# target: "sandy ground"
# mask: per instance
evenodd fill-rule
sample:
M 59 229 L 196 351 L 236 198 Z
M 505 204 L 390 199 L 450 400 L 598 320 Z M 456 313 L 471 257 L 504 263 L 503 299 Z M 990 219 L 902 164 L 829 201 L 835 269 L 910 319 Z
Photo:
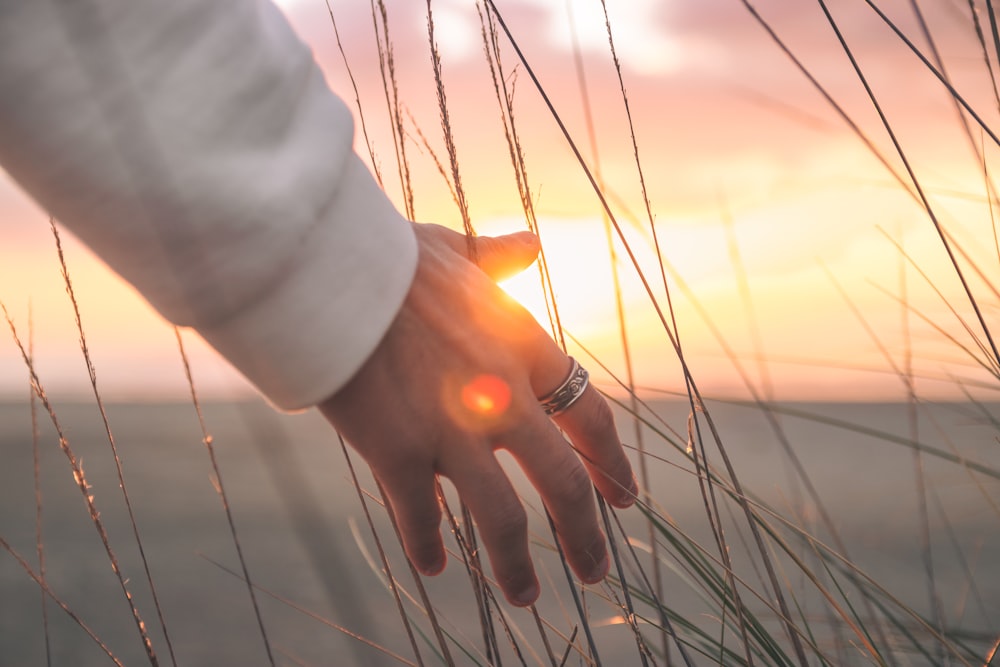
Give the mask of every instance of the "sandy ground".
M 413 660 L 394 602 L 374 562 L 365 559 L 376 550 L 336 438 L 316 414 L 278 416 L 258 404 L 211 404 L 205 410 L 250 573 L 260 586 Z M 111 405 L 110 415 L 140 531 L 178 665 L 265 665 L 266 653 L 244 584 L 210 561 L 238 569 L 236 554 L 191 405 Z M 792 450 L 808 474 L 852 559 L 901 600 L 926 613 L 928 606 L 927 568 L 922 555 L 912 450 L 887 440 L 786 415 L 779 420 Z M 1000 531 L 996 531 L 1000 481 L 925 455 L 934 574 L 947 627 L 967 632 L 974 647 L 987 646 L 1000 632 Z M 147 664 L 132 618 L 48 419 L 42 420 L 41 465 L 47 578 L 52 590 L 128 665 Z M 66 436 L 83 464 L 97 504 L 163 665 L 171 663 L 129 526 L 99 414 L 91 404 L 56 405 Z M 791 460 L 759 410 L 738 406 L 709 405 L 743 485 L 787 514 L 815 520 L 819 511 L 793 479 Z M 25 404 L 0 404 L 0 535 L 36 566 L 30 412 Z M 377 665 L 398 663 L 261 592 L 261 613 L 279 665 Z M 39 590 L 12 557 L 0 552 L 0 667 L 29 667 L 46 664 Z M 650 461 L 652 495 L 659 508 L 716 556 L 696 478 L 676 448 L 647 428 L 643 441 L 662 461 Z M 926 444 L 1000 469 L 997 429 L 984 425 L 970 404 L 930 408 L 919 421 L 919 435 Z M 453 558 L 445 574 L 426 583 L 445 625 L 473 651 L 482 646 L 471 589 L 462 564 Z M 571 634 L 577 624 L 559 564 L 550 552 L 551 538 L 535 509 L 536 551 L 545 590 L 539 609 L 556 626 L 551 641 L 559 653 L 566 645 L 555 633 Z M 603 664 L 639 664 L 634 644 L 602 586 L 586 596 Z M 53 664 L 86 667 L 113 663 L 73 621 L 50 602 L 48 606 Z M 799 404 L 793 408 L 898 435 L 908 434 L 906 405 Z M 829 654 L 846 664 L 866 664 L 842 641 L 834 642 L 824 630 L 828 621 L 802 576 L 790 568 L 781 571 Z M 704 603 L 680 575 L 665 568 L 667 604 L 703 627 L 715 627 L 718 608 Z M 755 590 L 763 589 L 746 553 L 747 530 L 737 530 L 736 511 L 725 510 L 735 567 Z M 526 612 L 504 608 L 530 665 L 543 658 L 533 619 Z M 416 594 L 381 509 L 370 502 L 394 569 L 409 594 Z M 687 407 L 681 403 L 655 402 L 660 428 L 686 433 Z M 620 515 L 640 554 L 649 539 L 641 515 L 633 509 Z M 635 444 L 631 425 L 620 415 L 620 430 L 627 444 Z M 412 604 L 406 604 L 423 632 L 427 621 Z M 433 651 L 418 637 L 423 657 L 436 665 Z M 826 530 L 810 523 L 822 540 L 833 543 Z M 519 480 L 533 508 L 539 507 L 531 491 Z M 708 442 L 710 460 L 721 463 L 717 450 Z M 472 657 L 458 654 L 458 664 L 473 664 Z

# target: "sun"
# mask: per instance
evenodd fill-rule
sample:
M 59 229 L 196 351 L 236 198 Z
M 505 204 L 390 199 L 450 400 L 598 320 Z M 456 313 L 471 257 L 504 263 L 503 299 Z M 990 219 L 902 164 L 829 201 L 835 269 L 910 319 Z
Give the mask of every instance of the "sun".
M 615 313 L 614 278 L 606 233 L 601 220 L 581 219 L 550 219 L 539 221 L 539 234 L 542 241 L 544 260 L 553 288 L 558 316 L 564 327 L 578 335 L 602 331 L 614 323 Z M 542 288 L 541 265 L 541 260 L 523 272 L 502 282 L 501 287 L 530 312 L 543 327 L 550 328 L 550 311 Z M 622 284 L 626 301 L 636 298 L 634 280 L 623 280 Z

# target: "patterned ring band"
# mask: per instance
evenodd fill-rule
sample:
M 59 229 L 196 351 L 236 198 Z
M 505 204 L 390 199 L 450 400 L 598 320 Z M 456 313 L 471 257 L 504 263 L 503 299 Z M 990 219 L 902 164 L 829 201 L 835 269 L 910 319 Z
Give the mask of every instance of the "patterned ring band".
M 574 358 L 570 357 L 572 364 L 570 372 L 566 380 L 554 391 L 539 400 L 541 406 L 547 415 L 551 417 L 562 413 L 578 400 L 588 386 L 589 380 L 589 373 Z

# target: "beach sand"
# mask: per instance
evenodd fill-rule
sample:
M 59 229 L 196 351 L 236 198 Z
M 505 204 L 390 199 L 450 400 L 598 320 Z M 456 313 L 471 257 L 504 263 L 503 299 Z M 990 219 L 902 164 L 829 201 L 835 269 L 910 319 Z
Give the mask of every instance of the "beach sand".
M 258 585 L 409 658 L 413 658 L 392 598 L 377 570 L 374 544 L 335 435 L 317 414 L 277 415 L 260 403 L 211 403 L 204 409 L 249 570 Z M 265 650 L 244 583 L 211 562 L 240 569 L 194 411 L 190 404 L 114 404 L 108 410 L 144 546 L 179 665 L 267 665 Z M 912 451 L 897 443 L 786 414 L 779 419 L 793 451 L 809 475 L 854 562 L 904 602 L 925 614 L 929 610 Z M 1000 496 L 999 481 L 925 454 L 934 571 L 947 627 L 967 632 L 975 646 L 988 646 L 1000 632 L 1000 517 L 991 506 Z M 147 664 L 132 617 L 47 416 L 40 412 L 44 540 L 49 586 L 128 665 Z M 96 503 L 163 665 L 170 662 L 128 521 L 100 416 L 93 404 L 71 402 L 55 406 L 70 445 L 81 460 Z M 789 516 L 815 520 L 819 513 L 793 478 L 790 459 L 759 409 L 740 405 L 708 404 L 743 486 Z M 25 403 L 0 403 L 0 536 L 37 568 L 30 412 Z M 259 592 L 263 621 L 280 665 L 397 665 L 369 647 Z M 12 557 L 0 551 L 0 667 L 29 667 L 46 664 L 40 591 Z M 645 446 L 666 462 L 650 461 L 652 498 L 676 524 L 713 550 L 698 484 L 682 454 L 646 429 Z M 929 405 L 918 424 L 921 442 L 1000 469 L 998 433 L 967 404 Z M 462 564 L 453 557 L 444 575 L 425 581 L 446 626 L 468 646 L 482 647 L 473 595 Z M 543 594 L 538 610 L 568 635 L 575 625 L 560 565 L 545 546 L 551 544 L 532 491 L 520 478 L 517 482 L 531 504 Z M 785 407 L 901 436 L 908 434 L 907 406 L 892 404 L 798 404 Z M 605 665 L 640 664 L 630 632 L 598 589 L 587 597 L 596 641 Z M 50 602 L 48 609 L 53 664 L 86 667 L 112 663 L 69 616 Z M 712 627 L 714 613 L 677 574 L 665 572 L 668 603 L 704 627 Z M 783 571 L 830 654 L 838 655 L 831 639 L 822 638 L 827 619 L 800 573 Z M 382 510 L 369 500 L 397 576 L 411 595 L 416 593 Z M 745 524 L 733 517 L 728 530 L 734 562 L 755 589 L 762 589 L 736 526 Z M 663 424 L 686 437 L 688 406 L 678 401 L 652 403 Z M 535 665 L 540 643 L 530 614 L 506 607 L 510 621 L 527 637 L 526 662 Z M 640 551 L 648 539 L 642 516 L 634 509 L 619 514 Z M 619 413 L 619 429 L 627 445 L 635 441 L 629 418 Z M 845 664 L 867 664 L 848 646 L 840 646 Z M 366 490 L 375 489 L 362 462 L 354 456 Z M 427 633 L 427 620 L 408 602 L 409 612 Z M 418 637 L 425 660 L 438 665 L 431 649 Z M 808 524 L 823 541 L 831 542 L 825 529 Z M 457 654 L 457 664 L 474 664 L 470 657 Z M 722 463 L 709 441 L 709 459 Z M 986 406 L 991 415 L 1000 415 L 1000 406 Z M 548 583 L 558 580 L 559 600 Z M 566 643 L 552 635 L 559 653 Z

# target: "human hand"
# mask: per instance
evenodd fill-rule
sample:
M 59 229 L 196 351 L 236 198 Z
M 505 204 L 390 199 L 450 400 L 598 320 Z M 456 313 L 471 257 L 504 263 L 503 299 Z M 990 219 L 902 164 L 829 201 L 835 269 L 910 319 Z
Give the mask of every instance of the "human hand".
M 436 474 L 449 478 L 474 517 L 501 590 L 512 604 L 525 607 L 538 599 L 539 587 L 529 553 L 526 513 L 494 453 L 503 448 L 513 455 L 539 493 L 553 521 L 568 562 L 581 581 L 594 584 L 604 578 L 609 567 L 605 537 L 598 523 L 593 485 L 612 506 L 627 507 L 633 504 L 638 487 L 618 437 L 609 405 L 592 386 L 564 412 L 549 419 L 537 401 L 561 385 L 570 372 L 571 361 L 529 314 L 494 283 L 495 279 L 521 271 L 535 259 L 539 248 L 536 236 L 526 232 L 499 237 L 477 237 L 478 267 L 466 259 L 467 237 L 440 226 L 414 224 L 420 254 L 416 276 L 400 312 L 375 351 L 349 383 L 318 408 L 366 460 L 387 495 L 399 527 L 407 555 L 420 572 L 432 576 L 444 569 L 446 558 L 440 530 L 441 510 L 436 489 Z M 568 435 L 573 448 L 556 426 Z

